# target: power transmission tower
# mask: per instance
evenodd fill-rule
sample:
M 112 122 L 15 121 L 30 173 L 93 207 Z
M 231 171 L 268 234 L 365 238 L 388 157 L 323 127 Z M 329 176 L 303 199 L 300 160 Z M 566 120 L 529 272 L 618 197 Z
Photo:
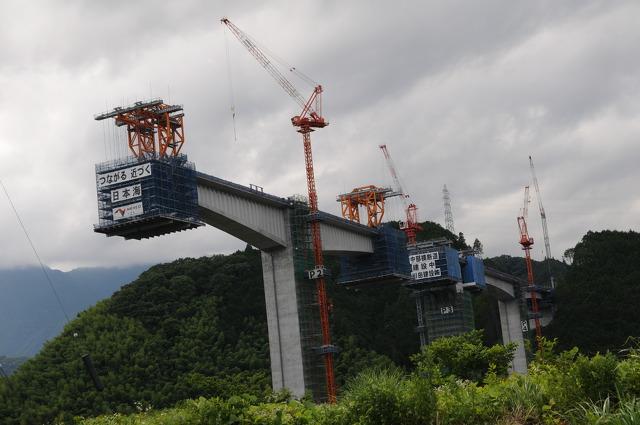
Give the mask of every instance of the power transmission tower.
M 445 212 L 445 228 L 455 235 L 455 231 L 453 218 L 452 214 L 450 194 L 445 183 L 443 190 L 443 197 Z

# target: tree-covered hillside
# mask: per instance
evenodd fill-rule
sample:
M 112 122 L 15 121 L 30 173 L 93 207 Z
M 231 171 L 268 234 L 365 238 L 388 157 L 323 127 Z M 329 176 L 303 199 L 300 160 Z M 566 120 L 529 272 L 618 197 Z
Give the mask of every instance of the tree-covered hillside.
M 554 320 L 546 330 L 549 337 L 558 337 L 560 348 L 567 349 L 576 346 L 585 352 L 591 353 L 620 349 L 630 336 L 640 337 L 640 308 L 640 267 L 640 233 L 632 231 L 602 231 L 587 233 L 573 250 L 573 263 L 564 280 L 558 284 L 555 298 L 557 307 Z
M 248 247 L 242 252 L 195 259 L 187 258 L 152 267 L 112 296 L 81 313 L 59 336 L 48 342 L 37 356 L 24 364 L 10 378 L 0 379 L 0 422 L 7 425 L 51 422 L 57 417 L 70 419 L 73 415 L 91 416 L 111 412 L 131 412 L 151 406 L 158 408 L 168 407 L 183 399 L 229 395 L 246 390 L 265 392 L 270 383 L 268 343 L 260 251 Z M 589 232 L 576 247 L 573 266 L 553 264 L 570 272 L 558 280 L 557 321 L 545 331 L 545 337 L 559 336 L 560 343 L 593 351 L 621 347 L 628 336 L 640 336 L 635 326 L 640 317 L 633 316 L 639 285 L 636 263 L 640 250 L 640 238 L 636 232 Z M 412 368 L 411 356 L 419 352 L 418 339 L 413 330 L 416 324 L 415 306 L 404 287 L 392 286 L 354 292 L 335 284 L 339 273 L 327 281 L 327 290 L 333 306 L 331 321 L 334 343 L 342 349 L 334 360 L 339 387 L 365 367 L 399 365 Z M 486 328 L 485 342 L 499 342 L 499 326 L 495 327 L 496 309 L 486 293 L 475 296 L 476 327 Z M 105 386 L 103 393 L 96 392 L 80 357 L 85 353 L 89 353 Z M 499 257 L 486 262 L 498 268 L 520 267 L 524 259 Z M 449 235 L 437 225 L 432 225 L 443 235 L 460 245 L 463 236 Z M 327 258 L 328 267 L 338 271 L 337 258 Z M 547 267 L 539 262 L 536 267 Z
M 112 411 L 131 412 L 142 406 L 167 407 L 179 400 L 203 396 L 212 397 L 237 385 L 266 388 L 271 384 L 264 295 L 263 291 L 260 251 L 248 247 L 245 251 L 196 259 L 187 258 L 154 266 L 112 296 L 81 313 L 58 337 L 47 343 L 37 356 L 24 364 L 8 379 L 0 380 L 0 415 L 3 424 L 44 422 L 59 415 L 96 415 Z M 344 350 L 336 364 L 341 382 L 367 365 L 391 365 L 391 360 L 369 349 L 368 345 L 381 345 L 394 352 L 393 338 L 380 338 L 380 326 L 374 324 L 384 319 L 376 311 L 394 300 L 391 295 L 381 303 L 363 302 L 363 314 L 370 319 L 359 323 L 369 327 L 356 334 L 336 333 L 336 342 Z M 85 353 L 89 353 L 106 388 L 101 394 L 96 392 L 80 358 Z M 338 295 L 335 299 L 336 328 L 348 329 L 349 317 L 339 312 L 354 307 Z M 406 333 L 413 337 L 410 326 Z
M 562 279 L 570 267 L 568 264 L 554 259 L 541 261 L 532 260 L 532 265 L 534 281 L 537 285 L 546 286 L 551 286 L 551 274 L 556 283 Z M 489 258 L 484 260 L 485 266 L 494 268 L 501 271 L 528 281 L 528 277 L 525 257 L 524 254 L 520 257 L 514 257 L 507 255 Z

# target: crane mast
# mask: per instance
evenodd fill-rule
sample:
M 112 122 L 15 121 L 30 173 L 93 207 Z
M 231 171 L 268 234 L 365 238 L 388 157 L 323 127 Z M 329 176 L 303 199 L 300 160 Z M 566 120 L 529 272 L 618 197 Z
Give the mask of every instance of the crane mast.
M 310 212 L 309 218 L 313 248 L 315 270 L 323 270 L 324 266 L 320 228 L 320 219 L 318 215 L 318 205 L 312 154 L 310 133 L 316 128 L 323 128 L 329 124 L 322 116 L 321 95 L 323 90 L 321 85 L 316 86 L 308 100 L 305 100 L 295 88 L 269 60 L 259 47 L 250 40 L 248 36 L 227 19 L 223 18 L 221 22 L 225 24 L 236 37 L 302 109 L 300 114 L 291 118 L 292 125 L 298 128 L 297 132 L 302 133 Z M 323 348 L 332 347 L 329 320 L 329 307 L 326 292 L 324 273 L 316 273 L 319 310 Z M 327 395 L 329 402 L 336 402 L 336 389 L 333 364 L 333 352 L 329 350 L 323 350 Z
M 403 203 L 406 217 L 405 222 L 401 225 L 401 229 L 407 234 L 407 244 L 416 244 L 416 232 L 424 229 L 418 224 L 417 206 L 414 204 L 409 202 L 410 197 L 405 192 L 400 181 L 395 165 L 389 153 L 385 144 L 379 146 L 381 150 L 382 150 L 392 177 L 396 186 L 396 190 L 400 193 Z
M 551 269 L 551 265 L 550 261 L 552 257 L 551 256 L 550 246 L 547 226 L 546 215 L 542 202 L 540 194 L 539 187 L 532 158 L 533 157 L 529 156 L 530 166 L 535 188 L 538 201 L 542 225 L 544 241 L 545 245 L 546 261 L 548 267 L 552 289 L 555 285 Z
M 533 316 L 535 321 L 536 333 L 539 346 L 541 349 L 541 340 L 542 334 L 536 295 L 533 272 L 532 263 L 530 253 L 531 247 L 534 243 L 533 238 L 529 236 L 526 221 L 528 214 L 528 205 L 530 201 L 529 192 L 529 186 L 525 187 L 524 201 L 520 216 L 517 219 L 520 236 L 520 243 L 525 253 L 526 264 L 529 283 L 528 289 L 531 295 L 531 299 Z

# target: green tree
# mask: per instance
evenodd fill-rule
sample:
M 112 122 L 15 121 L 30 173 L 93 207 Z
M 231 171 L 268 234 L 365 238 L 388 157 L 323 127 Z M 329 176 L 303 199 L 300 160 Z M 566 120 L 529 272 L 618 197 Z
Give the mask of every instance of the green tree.
M 640 233 L 632 231 L 625 232 L 608 230 L 600 232 L 588 232 L 575 247 L 572 266 L 563 281 L 558 282 L 556 293 L 556 311 L 553 322 L 545 329 L 545 334 L 551 338 L 557 337 L 559 341 L 559 348 L 566 350 L 576 346 L 583 352 L 592 354 L 622 348 L 629 337 L 640 337 L 640 330 L 637 325 L 640 321 L 640 310 L 636 308 L 640 301 L 640 270 L 637 265 L 640 254 Z
M 514 342 L 503 345 L 498 344 L 491 347 L 485 347 L 482 342 L 483 332 L 476 330 L 460 335 L 436 339 L 433 343 L 422 348 L 421 352 L 415 355 L 411 359 L 416 365 L 418 370 L 430 376 L 436 383 L 448 376 L 474 381 L 482 381 L 486 374 L 491 372 L 501 376 L 507 376 L 509 366 L 514 357 L 514 353 L 517 346 Z

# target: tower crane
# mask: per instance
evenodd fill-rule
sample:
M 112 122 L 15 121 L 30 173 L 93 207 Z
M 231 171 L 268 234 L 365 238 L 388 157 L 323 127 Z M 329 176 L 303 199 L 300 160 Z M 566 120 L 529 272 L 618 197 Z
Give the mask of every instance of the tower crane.
M 331 343 L 331 338 L 329 322 L 329 308 L 326 293 L 324 266 L 320 228 L 320 222 L 313 164 L 310 134 L 317 128 L 324 128 L 329 124 L 322 116 L 321 95 L 323 90 L 321 85 L 316 86 L 308 100 L 304 99 L 296 89 L 269 60 L 263 51 L 243 32 L 225 17 L 220 21 L 225 24 L 237 38 L 276 81 L 298 104 L 302 109 L 299 114 L 291 118 L 291 123 L 303 137 L 303 143 L 309 202 L 309 218 L 313 247 L 315 267 L 316 272 L 308 274 L 317 280 L 317 287 L 323 350 L 327 395 L 329 402 L 336 402 L 336 389 L 333 364 L 333 347 Z
M 535 188 L 539 206 L 540 213 L 542 224 L 545 247 L 546 257 L 546 262 L 548 267 L 552 289 L 555 285 L 554 280 L 551 269 L 551 255 L 549 239 L 548 231 L 547 227 L 546 214 L 542 202 L 540 194 L 539 187 L 532 158 L 533 157 L 529 156 L 530 166 Z
M 394 164 L 385 144 L 379 146 L 383 152 L 392 176 L 396 185 L 396 191 L 400 192 L 406 216 L 405 222 L 401 225 L 401 229 L 407 234 L 407 244 L 416 244 L 416 232 L 424 229 L 418 224 L 417 207 L 415 204 L 409 202 L 410 197 L 404 190 L 402 186 Z
M 530 253 L 531 247 L 534 243 L 534 239 L 529 236 L 526 222 L 528 214 L 528 205 L 530 201 L 529 192 L 529 186 L 525 186 L 524 202 L 521 210 L 521 214 L 517 219 L 520 235 L 520 240 L 519 242 L 525 252 L 526 263 L 529 283 L 529 290 L 531 294 L 532 316 L 535 321 L 537 339 L 540 349 L 541 347 L 541 340 L 542 334 L 541 330 L 540 317 L 538 310 L 537 299 L 535 288 L 532 264 Z

